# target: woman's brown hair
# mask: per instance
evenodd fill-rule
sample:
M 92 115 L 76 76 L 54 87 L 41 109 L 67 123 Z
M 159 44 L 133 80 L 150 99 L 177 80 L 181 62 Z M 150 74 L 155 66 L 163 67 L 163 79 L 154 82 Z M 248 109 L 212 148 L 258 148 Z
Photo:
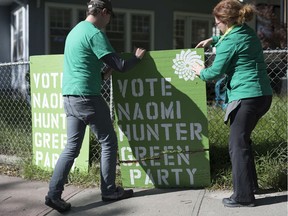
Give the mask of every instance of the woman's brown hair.
M 244 23 L 245 22 L 252 20 L 253 16 L 256 11 L 255 6 L 251 4 L 242 4 L 240 1 L 236 0 L 223 0 L 217 4 L 213 10 L 213 15 L 222 22 L 226 24 L 228 23 L 233 24 L 239 25 Z

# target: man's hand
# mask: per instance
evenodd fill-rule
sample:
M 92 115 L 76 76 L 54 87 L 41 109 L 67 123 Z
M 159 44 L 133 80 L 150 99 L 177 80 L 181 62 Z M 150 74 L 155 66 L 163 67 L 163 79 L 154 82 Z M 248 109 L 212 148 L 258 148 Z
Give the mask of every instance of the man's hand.
M 140 48 L 136 48 L 134 53 L 135 55 L 138 59 L 142 59 L 146 51 L 145 49 Z
M 107 79 L 112 75 L 113 69 L 109 67 L 106 67 L 108 68 L 104 71 L 103 76 L 103 80 L 106 80 Z

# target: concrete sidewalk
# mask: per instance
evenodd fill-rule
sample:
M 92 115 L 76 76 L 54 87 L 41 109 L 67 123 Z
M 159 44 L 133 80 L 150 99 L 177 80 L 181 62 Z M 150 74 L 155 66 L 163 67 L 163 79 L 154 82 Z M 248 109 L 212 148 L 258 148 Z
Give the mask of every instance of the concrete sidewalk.
M 225 208 L 221 202 L 222 198 L 231 196 L 231 191 L 210 191 L 204 190 L 162 189 L 135 189 L 135 195 L 133 198 L 119 201 L 106 203 L 101 201 L 101 191 L 97 188 L 91 188 L 85 189 L 72 186 L 67 186 L 63 195 L 64 199 L 72 203 L 72 209 L 64 215 L 103 216 L 135 216 L 195 216 L 226 216 L 230 215 L 237 216 L 287 216 L 287 191 L 279 193 L 264 194 L 256 196 L 256 207 L 248 208 Z M 56 216 L 61 214 L 44 205 L 44 198 L 48 189 L 48 182 L 29 181 L 18 178 L 0 175 L 0 216 L 44 216 L 42 215 Z

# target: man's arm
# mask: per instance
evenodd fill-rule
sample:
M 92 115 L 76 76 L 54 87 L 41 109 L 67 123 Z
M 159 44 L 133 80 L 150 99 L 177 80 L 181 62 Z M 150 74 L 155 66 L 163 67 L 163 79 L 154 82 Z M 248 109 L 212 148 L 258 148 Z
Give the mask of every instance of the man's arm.
M 125 60 L 120 57 L 115 53 L 111 53 L 102 57 L 101 60 L 107 65 L 116 71 L 122 72 L 126 72 L 127 71 L 136 65 L 140 60 L 140 58 L 137 58 L 134 54 L 130 59 L 126 60 Z

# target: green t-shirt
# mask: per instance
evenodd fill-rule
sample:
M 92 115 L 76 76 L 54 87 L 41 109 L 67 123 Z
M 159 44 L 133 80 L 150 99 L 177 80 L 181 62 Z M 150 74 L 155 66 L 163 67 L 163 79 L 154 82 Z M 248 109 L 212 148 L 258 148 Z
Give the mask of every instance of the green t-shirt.
M 62 85 L 62 95 L 81 95 L 85 96 L 92 95 L 101 95 L 101 84 L 102 80 L 101 75 L 101 70 L 104 66 L 100 58 L 110 53 L 115 52 L 110 43 L 105 33 L 104 33 L 93 25 L 93 24 L 87 21 L 82 21 L 73 28 L 68 35 L 66 39 L 65 45 L 64 56 L 64 67 Z

